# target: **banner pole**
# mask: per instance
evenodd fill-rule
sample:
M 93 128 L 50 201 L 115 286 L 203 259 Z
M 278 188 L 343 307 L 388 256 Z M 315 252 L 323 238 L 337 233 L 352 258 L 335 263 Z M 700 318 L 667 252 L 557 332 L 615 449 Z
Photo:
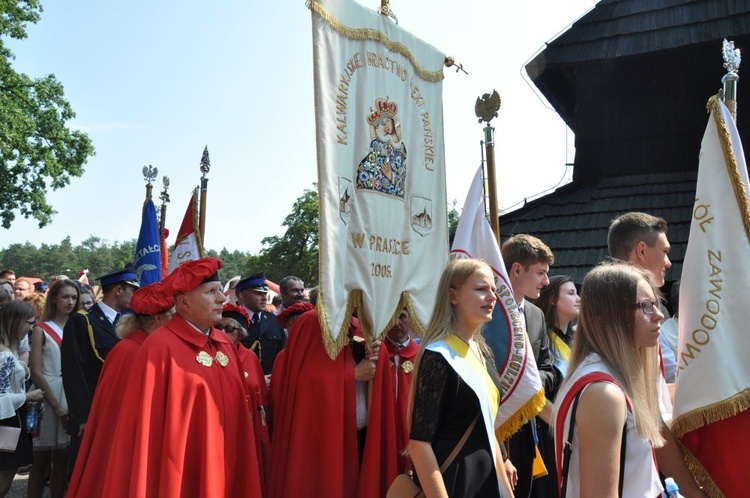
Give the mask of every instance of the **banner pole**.
M 200 170 L 202 174 L 201 178 L 200 195 L 200 204 L 199 227 L 201 242 L 205 248 L 205 234 L 206 212 L 206 204 L 208 179 L 206 175 L 210 170 L 210 161 L 207 146 L 205 146 L 200 163 Z
M 484 133 L 484 141 L 486 153 L 487 175 L 487 183 L 490 223 L 491 228 L 499 246 L 501 246 L 501 237 L 499 221 L 498 205 L 497 184 L 494 150 L 494 127 L 490 126 L 490 122 L 493 118 L 497 117 L 497 113 L 501 105 L 501 100 L 497 91 L 494 89 L 492 94 L 485 94 L 477 98 L 475 106 L 475 114 L 479 119 L 479 123 L 485 122 Z

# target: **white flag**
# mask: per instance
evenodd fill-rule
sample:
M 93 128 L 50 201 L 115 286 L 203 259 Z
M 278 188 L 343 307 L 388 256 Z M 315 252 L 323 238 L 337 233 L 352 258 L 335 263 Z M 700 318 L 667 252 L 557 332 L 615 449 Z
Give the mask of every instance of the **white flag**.
M 486 218 L 483 191 L 482 170 L 480 166 L 472 183 L 460 217 L 451 252 L 451 257 L 464 257 L 482 259 L 490 265 L 494 273 L 498 299 L 493 314 L 493 320 L 484 328 L 484 336 L 494 355 L 502 386 L 502 401 L 496 419 L 496 433 L 499 440 L 505 440 L 520 429 L 525 422 L 540 412 L 545 403 L 544 392 L 533 354 L 520 315 L 497 241 Z
M 355 308 L 367 336 L 383 337 L 405 307 L 419 331 L 431 314 L 439 273 L 448 261 L 447 221 L 442 114 L 442 84 L 445 55 L 399 27 L 390 18 L 349 0 L 311 0 L 314 46 L 320 213 L 320 288 L 318 310 L 328 353 L 334 357 L 348 340 L 346 332 Z
M 748 288 L 750 281 L 750 209 L 748 201 L 748 175 L 739 134 L 728 110 L 718 97 L 712 97 L 708 104 L 711 114 L 701 147 L 695 200 L 680 289 L 678 372 L 672 430 L 687 450 L 686 459 L 694 475 L 710 496 L 747 496 L 746 474 L 750 466 L 750 409 L 750 363 L 747 358 L 750 347 L 750 302 Z
M 198 212 L 197 189 L 195 189 L 192 195 L 182 223 L 179 230 L 169 263 L 168 273 L 171 273 L 176 267 L 185 262 L 202 258 L 202 245 L 200 239 L 199 230 L 197 221 L 199 217 Z

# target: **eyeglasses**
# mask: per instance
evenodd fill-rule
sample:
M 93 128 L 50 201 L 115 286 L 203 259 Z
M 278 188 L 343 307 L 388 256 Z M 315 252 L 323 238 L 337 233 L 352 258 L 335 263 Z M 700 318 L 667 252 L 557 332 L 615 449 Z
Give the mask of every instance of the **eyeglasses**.
M 659 300 L 644 300 L 644 301 L 634 304 L 633 307 L 640 308 L 645 315 L 652 315 L 655 309 L 660 309 L 661 304 Z
M 34 327 L 36 325 L 36 321 L 34 320 L 26 320 L 26 322 L 30 327 Z
M 230 334 L 234 332 L 235 331 L 239 331 L 243 330 L 239 327 L 236 327 L 229 325 L 216 324 L 215 327 L 220 330 L 222 330 Z

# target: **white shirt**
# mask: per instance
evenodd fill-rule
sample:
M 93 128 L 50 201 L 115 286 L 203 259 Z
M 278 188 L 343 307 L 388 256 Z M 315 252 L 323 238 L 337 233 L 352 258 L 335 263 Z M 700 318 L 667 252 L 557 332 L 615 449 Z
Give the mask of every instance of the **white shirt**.
M 660 497 L 663 490 L 658 474 L 650 441 L 642 438 L 636 431 L 634 414 L 626 406 L 626 452 L 623 482 L 623 492 L 622 496 L 631 498 L 642 497 L 653 498 Z M 569 372 L 570 377 L 566 381 L 557 396 L 555 404 L 558 409 L 565 396 L 576 381 L 587 374 L 595 372 L 603 372 L 615 378 L 611 371 L 596 353 L 592 353 L 582 362 L 574 372 Z M 579 461 L 580 449 L 578 425 L 575 426 L 572 444 L 572 452 L 569 465 L 568 482 L 566 492 L 566 497 L 575 497 L 580 496 L 580 465 Z M 555 431 L 562 431 L 562 436 L 563 445 L 567 441 L 570 423 L 572 404 L 565 418 L 564 426 L 560 427 L 555 424 Z M 562 454 L 561 448 L 557 447 L 558 439 L 556 438 L 556 454 Z

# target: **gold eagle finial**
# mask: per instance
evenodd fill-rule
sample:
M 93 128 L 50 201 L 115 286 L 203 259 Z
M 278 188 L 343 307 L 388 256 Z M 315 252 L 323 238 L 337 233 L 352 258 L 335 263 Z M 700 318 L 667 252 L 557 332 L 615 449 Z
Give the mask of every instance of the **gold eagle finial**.
M 497 117 L 497 112 L 501 105 L 501 99 L 497 91 L 494 89 L 491 95 L 487 93 L 477 98 L 475 105 L 475 114 L 479 119 L 479 123 L 485 122 L 489 123 L 493 118 Z

